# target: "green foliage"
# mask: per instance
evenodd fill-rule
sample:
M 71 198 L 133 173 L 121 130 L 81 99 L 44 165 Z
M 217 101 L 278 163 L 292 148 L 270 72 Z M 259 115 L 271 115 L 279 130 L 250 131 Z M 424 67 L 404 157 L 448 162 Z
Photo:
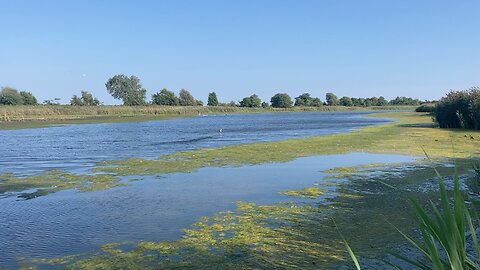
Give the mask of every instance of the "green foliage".
M 195 99 L 188 90 L 182 89 L 181 89 L 179 93 L 179 104 L 182 106 L 194 106 L 198 105 L 196 100 Z
M 179 103 L 179 99 L 175 94 L 175 93 L 164 88 L 159 92 L 152 95 L 152 104 L 158 105 L 169 106 L 177 106 L 181 103 Z
M 270 105 L 269 106 L 268 102 L 262 102 L 261 105 L 262 108 L 268 108 Z
M 335 94 L 331 93 L 327 93 L 326 96 L 326 102 L 328 106 L 337 106 L 339 105 L 339 101 L 337 96 Z
M 295 102 L 294 106 L 312 106 L 313 99 L 309 93 L 304 93 L 295 98 Z
M 240 100 L 240 106 L 243 107 L 261 107 L 261 99 L 255 94 L 254 94 L 249 97 L 245 97 L 241 102 Z
M 208 96 L 208 100 L 207 105 L 210 106 L 218 106 L 219 102 L 218 101 L 217 96 L 215 92 L 210 92 Z
M 20 95 L 23 97 L 23 105 L 37 105 L 38 103 L 36 97 L 30 92 L 24 91 L 20 91 Z
M 449 93 L 438 102 L 434 111 L 435 119 L 441 128 L 455 128 L 480 129 L 480 88 L 475 87 L 465 91 L 453 91 Z
M 339 101 L 340 105 L 343 106 L 347 106 L 349 107 L 354 105 L 351 98 L 349 97 L 343 96 L 345 97 L 342 97 Z
M 311 106 L 315 107 L 319 107 L 323 106 L 323 104 L 321 100 L 319 99 L 321 98 L 313 98 L 311 105 Z
M 389 104 L 392 105 L 413 105 L 415 106 L 420 104 L 420 102 L 418 99 L 414 99 L 409 97 L 396 97 L 396 98 L 390 101 Z
M 92 94 L 87 91 L 82 91 L 81 93 L 81 97 L 79 97 L 76 95 L 73 96 L 70 102 L 70 105 L 75 106 L 96 106 L 100 105 L 100 101 L 96 98 L 93 97 Z
M 376 106 L 386 106 L 388 105 L 388 101 L 382 96 L 381 95 L 378 99 Z
M 464 200 L 460 187 L 459 178 L 456 172 L 454 176 L 454 182 L 453 201 L 449 199 L 443 180 L 438 172 L 437 173 L 439 179 L 440 199 L 440 207 L 431 202 L 431 209 L 432 215 L 429 215 L 428 211 L 422 207 L 418 201 L 411 199 L 417 222 L 423 239 L 422 243 L 401 232 L 402 235 L 422 254 L 423 258 L 414 260 L 396 253 L 391 253 L 395 256 L 421 269 L 450 269 L 454 270 L 467 269 L 480 269 L 480 248 L 477 236 L 478 222 L 476 229 L 470 213 Z M 469 230 L 474 247 L 474 252 L 467 253 L 467 232 Z
M 292 102 L 291 98 L 288 94 L 284 93 L 276 93 L 271 99 L 271 106 L 275 108 L 288 108 L 292 107 L 293 102 Z
M 16 89 L 9 87 L 2 87 L 0 91 L 0 105 L 23 105 L 24 103 L 24 98 Z
M 303 189 L 297 190 L 291 190 L 279 192 L 282 194 L 296 197 L 305 198 L 315 199 L 321 196 L 325 193 L 325 190 L 321 189 L 317 187 L 308 187 Z
M 73 95 L 73 96 L 70 101 L 70 105 L 75 106 L 83 106 L 83 103 L 81 98 L 76 95 Z
M 123 75 L 116 75 L 108 80 L 106 84 L 107 91 L 116 99 L 121 99 L 125 105 L 130 106 L 134 106 L 141 105 L 145 104 L 146 90 L 142 86 L 139 79 L 135 76 L 129 76 Z

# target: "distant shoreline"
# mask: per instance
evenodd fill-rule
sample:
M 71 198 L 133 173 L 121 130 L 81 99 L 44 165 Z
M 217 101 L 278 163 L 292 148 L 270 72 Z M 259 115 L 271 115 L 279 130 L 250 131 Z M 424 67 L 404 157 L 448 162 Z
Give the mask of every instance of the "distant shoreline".
M 266 108 L 233 107 L 221 106 L 216 106 L 212 107 L 206 106 L 120 106 L 111 105 L 91 106 L 51 105 L 38 105 L 36 106 L 0 106 L 0 130 L 4 130 L 34 128 L 38 128 L 68 124 L 82 124 L 143 121 L 161 120 L 210 114 L 260 113 L 279 112 L 319 112 L 342 111 L 395 110 L 414 110 L 417 106 L 386 106 L 364 107 L 325 106 L 317 107 L 307 107 L 275 108 L 270 107 Z

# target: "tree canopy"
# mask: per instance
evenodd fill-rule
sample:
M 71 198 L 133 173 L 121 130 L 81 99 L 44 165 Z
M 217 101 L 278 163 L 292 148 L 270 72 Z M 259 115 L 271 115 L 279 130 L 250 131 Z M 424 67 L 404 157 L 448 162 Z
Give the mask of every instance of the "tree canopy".
M 284 93 L 276 93 L 271 99 L 271 106 L 277 108 L 288 108 L 292 107 L 293 103 L 291 98 L 288 94 Z
M 218 101 L 217 96 L 215 92 L 210 92 L 208 96 L 208 100 L 207 105 L 210 106 L 218 106 L 219 102 Z
M 193 106 L 197 105 L 197 103 L 195 99 L 188 90 L 182 89 L 181 89 L 179 93 L 179 104 L 182 106 Z
M 179 99 L 175 94 L 175 93 L 164 88 L 165 89 L 160 90 L 159 92 L 152 95 L 152 104 L 168 106 L 178 106 L 179 104 Z
M 326 102 L 328 106 L 338 106 L 339 104 L 339 100 L 337 96 L 333 93 L 332 94 L 331 92 L 326 94 Z
M 131 106 L 140 105 L 144 105 L 146 96 L 146 89 L 144 89 L 140 83 L 140 81 L 137 77 L 133 75 L 129 77 L 125 75 L 121 74 L 122 75 L 116 75 L 109 79 L 106 84 L 107 91 L 116 99 L 121 99 L 125 105 Z
M 38 102 L 35 96 L 30 92 L 24 91 L 20 91 L 20 95 L 23 97 L 23 104 L 26 105 L 37 105 L 38 103 Z
M 96 106 L 100 105 L 100 101 L 96 98 L 94 98 L 92 94 L 90 92 L 86 91 L 81 91 L 81 97 L 79 97 L 76 95 L 75 95 L 71 98 L 70 103 L 73 106 Z
M 255 94 L 252 95 L 248 97 L 243 98 L 242 102 L 241 100 L 240 102 L 240 106 L 243 107 L 260 107 L 261 105 L 261 99 Z

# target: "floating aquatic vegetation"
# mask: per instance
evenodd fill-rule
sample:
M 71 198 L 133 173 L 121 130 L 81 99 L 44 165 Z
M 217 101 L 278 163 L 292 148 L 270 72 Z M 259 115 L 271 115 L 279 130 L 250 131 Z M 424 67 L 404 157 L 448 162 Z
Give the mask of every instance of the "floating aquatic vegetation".
M 310 187 L 306 188 L 297 190 L 292 190 L 280 192 L 282 194 L 298 197 L 305 198 L 315 199 L 319 197 L 325 193 L 325 191 L 317 187 Z

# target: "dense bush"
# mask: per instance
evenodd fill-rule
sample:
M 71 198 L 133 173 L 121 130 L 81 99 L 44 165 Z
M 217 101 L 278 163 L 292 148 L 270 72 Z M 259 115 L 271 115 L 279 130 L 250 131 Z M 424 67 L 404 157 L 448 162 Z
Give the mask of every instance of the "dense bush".
M 179 99 L 175 94 L 175 93 L 164 88 L 159 92 L 152 95 L 152 104 L 158 105 L 171 106 L 178 106 L 179 104 Z
M 455 128 L 480 129 L 480 88 L 475 87 L 468 90 L 462 91 L 452 91 L 449 93 L 438 102 L 434 111 L 435 119 L 441 128 Z
M 23 98 L 23 104 L 26 105 L 37 105 L 38 103 L 36 97 L 30 92 L 24 91 L 20 91 L 20 94 Z
M 8 87 L 2 87 L 0 91 L 0 105 L 35 105 L 37 104 L 37 100 L 30 92 L 22 91 L 20 92 L 14 88 Z
M 293 103 L 291 98 L 288 94 L 284 93 L 278 93 L 271 98 L 271 106 L 275 108 L 288 108 L 292 107 Z
M 240 107 L 260 107 L 262 102 L 260 98 L 255 94 L 254 94 L 249 97 L 245 97 L 241 102 L 240 100 Z

